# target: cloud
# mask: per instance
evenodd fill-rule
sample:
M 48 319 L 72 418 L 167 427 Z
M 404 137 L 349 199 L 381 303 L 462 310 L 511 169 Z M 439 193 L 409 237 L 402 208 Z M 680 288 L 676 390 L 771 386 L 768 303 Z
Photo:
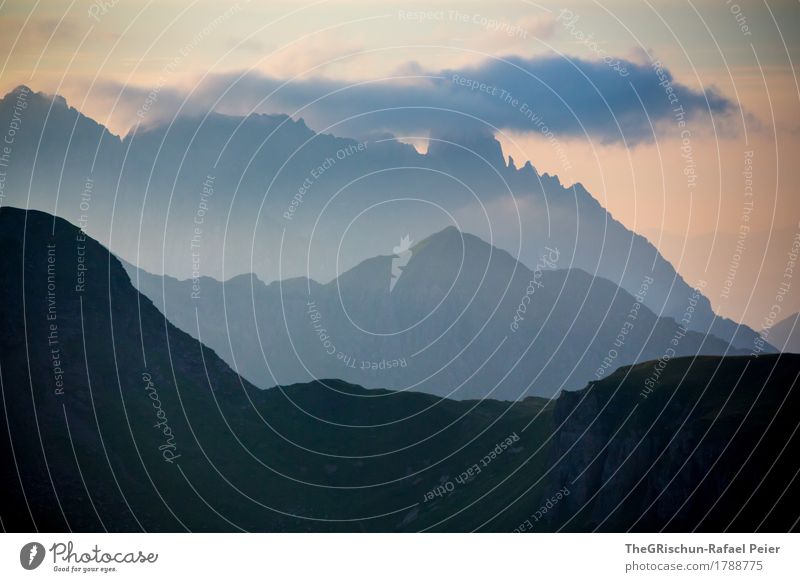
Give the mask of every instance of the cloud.
M 737 111 L 736 105 L 713 89 L 698 91 L 677 82 L 667 69 L 625 59 L 589 60 L 550 55 L 528 58 L 514 56 L 501 59 L 488 59 L 475 66 L 454 70 L 424 71 L 417 66 L 404 69 L 409 76 L 351 82 L 310 76 L 295 80 L 260 74 L 222 74 L 207 78 L 191 91 L 162 86 L 148 114 L 149 123 L 171 118 L 184 103 L 180 113 L 195 114 L 212 109 L 228 114 L 284 113 L 303 118 L 318 131 L 333 126 L 332 133 L 357 136 L 388 132 L 398 135 L 442 135 L 498 129 L 526 132 L 547 132 L 566 137 L 588 137 L 606 143 L 635 144 L 653 139 L 652 126 L 675 129 L 682 120 L 694 131 L 708 123 L 710 114 L 725 118 Z M 152 88 L 122 88 L 122 102 L 133 111 L 151 95 Z M 106 85 L 106 91 L 120 92 L 120 87 Z

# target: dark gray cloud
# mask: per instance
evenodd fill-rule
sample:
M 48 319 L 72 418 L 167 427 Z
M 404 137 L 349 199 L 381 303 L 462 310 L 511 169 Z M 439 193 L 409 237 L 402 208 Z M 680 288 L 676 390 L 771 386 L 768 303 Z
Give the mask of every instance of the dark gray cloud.
M 711 114 L 725 117 L 737 110 L 736 105 L 713 89 L 699 92 L 677 82 L 666 68 L 623 60 L 591 61 L 552 55 L 527 59 L 519 57 L 487 60 L 470 68 L 432 72 L 416 71 L 414 75 L 354 83 L 324 78 L 279 79 L 259 74 L 227 74 L 208 77 L 190 93 L 169 88 L 168 81 L 154 93 L 153 88 L 124 88 L 122 102 L 128 114 L 137 112 L 149 100 L 149 109 L 142 118 L 145 123 L 161 122 L 179 113 L 196 114 L 212 109 L 233 114 L 254 112 L 285 113 L 306 119 L 311 127 L 342 135 L 363 135 L 388 132 L 398 135 L 448 134 L 499 129 L 527 132 L 551 132 L 565 137 L 584 136 L 607 143 L 624 142 L 630 145 L 653 139 L 652 126 L 675 130 L 681 120 L 698 127 L 707 123 Z M 118 87 L 105 86 L 105 91 L 120 92 Z

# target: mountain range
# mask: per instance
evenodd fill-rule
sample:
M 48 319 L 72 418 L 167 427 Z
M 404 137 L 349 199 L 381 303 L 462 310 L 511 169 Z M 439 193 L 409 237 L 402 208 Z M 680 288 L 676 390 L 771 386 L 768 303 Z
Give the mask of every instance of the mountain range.
M 621 367 L 578 391 L 562 391 L 556 399 L 529 397 L 515 402 L 455 400 L 410 391 L 368 390 L 339 380 L 259 389 L 235 373 L 209 348 L 176 327 L 134 287 L 121 262 L 109 250 L 60 217 L 5 206 L 0 208 L 0 442 L 0 469 L 4 485 L 0 514 L 5 531 L 564 531 L 785 531 L 798 529 L 797 386 L 800 356 L 785 354 L 737 357 L 693 357 Z M 424 266 L 419 248 L 393 290 L 401 293 L 405 277 Z M 439 239 L 457 238 L 448 230 Z
M 556 176 L 539 173 L 529 162 L 518 168 L 492 135 L 432 136 L 426 154 L 388 137 L 361 141 L 313 131 L 301 120 L 282 115 L 252 114 L 241 118 L 208 111 L 206 115 L 177 117 L 169 123 L 148 125 L 145 118 L 124 137 L 115 136 L 102 125 L 69 106 L 64 99 L 19 87 L 0 101 L 0 123 L 8 124 L 23 101 L 24 105 L 5 181 L 4 204 L 45 211 L 74 222 L 124 260 L 149 272 L 183 279 L 207 276 L 222 280 L 250 273 L 269 283 L 303 276 L 326 284 L 375 255 L 387 254 L 406 236 L 418 242 L 450 225 L 477 236 L 506 251 L 532 270 L 546 248 L 559 249 L 559 269 L 579 269 L 612 282 L 634 295 L 646 276 L 654 279 L 644 303 L 654 314 L 680 320 L 703 281 L 686 282 L 649 242 L 614 219 L 580 183 L 565 187 Z M 695 304 L 690 329 L 719 337 L 739 349 L 751 351 L 761 338 L 750 328 L 716 315 L 704 293 Z
M 644 304 L 655 283 L 653 277 L 644 277 L 635 296 L 607 280 L 576 269 L 558 269 L 560 250 L 547 248 L 532 271 L 508 253 L 451 226 L 411 246 L 401 268 L 398 254 L 370 258 L 325 285 L 304 277 L 264 284 L 256 275 L 243 275 L 221 282 L 208 278 L 180 280 L 150 274 L 127 265 L 133 283 L 174 324 L 213 349 L 239 374 L 260 387 L 308 382 L 321 378 L 338 378 L 370 388 L 420 391 L 451 398 L 516 400 L 531 396 L 553 397 L 562 389 L 578 389 L 622 366 L 643 361 L 693 355 L 747 355 L 717 337 L 687 330 L 702 298 L 698 289 L 680 321 L 657 316 Z

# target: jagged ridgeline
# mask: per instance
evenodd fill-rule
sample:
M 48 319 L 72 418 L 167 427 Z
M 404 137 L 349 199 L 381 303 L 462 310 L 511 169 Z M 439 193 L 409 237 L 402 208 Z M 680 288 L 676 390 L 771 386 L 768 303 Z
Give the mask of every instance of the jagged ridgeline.
M 208 116 L 181 116 L 166 124 L 143 125 L 121 138 L 66 103 L 65 99 L 19 87 L 0 100 L 0 125 L 19 125 L 4 185 L 5 204 L 51 212 L 78 224 L 115 254 L 149 272 L 185 279 L 200 274 L 221 280 L 248 273 L 268 282 L 306 276 L 325 283 L 376 255 L 389 255 L 404 235 L 418 242 L 444 229 L 457 218 L 461 228 L 512 254 L 532 270 L 547 246 L 560 250 L 559 269 L 576 268 L 611 281 L 630 294 L 636 294 L 646 276 L 654 279 L 644 303 L 653 313 L 681 321 L 700 281 L 685 281 L 651 243 L 614 219 L 580 183 L 567 187 L 557 177 L 538 172 L 529 162 L 520 167 L 504 156 L 499 142 L 491 135 L 434 136 L 425 154 L 393 139 L 358 140 L 314 132 L 301 120 L 282 115 L 229 116 L 211 112 Z M 759 336 L 751 329 L 715 315 L 705 293 L 699 294 L 688 328 L 713 334 L 739 349 L 752 351 Z
M 233 372 L 213 351 L 174 326 L 132 284 L 121 263 L 106 249 L 72 225 L 48 214 L 0 207 L 0 389 L 0 466 L 4 488 L 0 503 L 0 517 L 6 531 L 226 531 L 239 529 L 265 531 L 558 530 L 789 530 L 798 527 L 797 381 L 799 356 L 673 358 L 663 369 L 653 362 L 624 367 L 581 390 L 561 394 L 555 401 L 531 397 L 518 402 L 450 400 L 427 394 L 364 389 L 336 379 L 260 390 Z

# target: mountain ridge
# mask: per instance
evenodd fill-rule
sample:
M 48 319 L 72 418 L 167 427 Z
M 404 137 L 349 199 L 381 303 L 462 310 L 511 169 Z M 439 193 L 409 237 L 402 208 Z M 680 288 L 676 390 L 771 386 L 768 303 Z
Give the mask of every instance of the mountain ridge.
M 12 532 L 193 531 L 552 531 L 559 530 L 653 531 L 792 530 L 797 528 L 797 491 L 796 386 L 800 356 L 786 355 L 734 358 L 676 358 L 669 365 L 647 400 L 637 395 L 657 361 L 618 371 L 576 392 L 562 392 L 557 400 L 529 398 L 516 402 L 446 400 L 429 394 L 368 389 L 337 380 L 259 390 L 237 375 L 209 349 L 176 328 L 132 287 L 129 276 L 110 252 L 64 220 L 43 213 L 2 207 L 0 211 L 0 292 L 0 425 L 0 448 L 14 453 L 0 456 L 0 470 L 6 486 L 0 504 L 4 528 Z M 570 495 L 542 520 L 536 512 L 565 485 Z M 78 244 L 83 244 L 87 281 L 81 292 L 75 289 Z M 489 461 L 477 477 L 461 476 L 489 454 Z M 650 465 L 654 476 L 641 488 L 636 483 Z M 55 295 L 55 319 L 47 318 L 51 311 L 49 288 Z M 60 348 L 59 363 L 52 361 L 53 339 Z M 64 393 L 55 392 L 61 374 Z
M 224 283 L 206 280 L 194 306 L 187 301 L 192 283 L 160 278 L 128 266 L 132 280 L 172 322 L 215 348 L 229 364 L 259 387 L 298 382 L 335 376 L 366 387 L 420 390 L 460 399 L 488 397 L 511 401 L 526 395 L 518 387 L 535 381 L 530 394 L 548 396 L 562 389 L 577 389 L 604 372 L 604 360 L 614 347 L 613 366 L 661 357 L 674 341 L 676 355 L 744 353 L 711 334 L 680 333 L 676 320 L 657 316 L 612 282 L 577 269 L 559 269 L 545 261 L 534 272 L 515 260 L 509 253 L 451 227 L 412 245 L 412 255 L 391 289 L 392 256 L 384 255 L 367 260 L 325 284 L 304 278 L 267 284 L 244 276 Z M 519 306 L 533 280 L 534 294 L 524 313 Z M 616 348 L 613 342 L 624 326 L 626 340 Z M 634 326 L 625 324 L 635 307 Z M 325 356 L 326 345 L 335 353 Z
M 281 115 L 227 116 L 214 112 L 202 126 L 197 117 L 179 117 L 174 124 L 157 125 L 121 140 L 62 100 L 51 112 L 42 96 L 41 105 L 28 110 L 9 177 L 7 204 L 57 213 L 76 224 L 85 219 L 87 232 L 127 261 L 140 256 L 142 269 L 183 278 L 191 275 L 193 255 L 187 243 L 195 234 L 199 191 L 205 179 L 213 175 L 213 190 L 203 214 L 201 274 L 225 279 L 224 273 L 245 274 L 253 271 L 266 281 L 302 276 L 308 256 L 313 278 L 322 281 L 334 279 L 335 250 L 342 241 L 342 268 L 346 270 L 365 259 L 390 237 L 408 234 L 419 240 L 443 229 L 441 217 L 418 210 L 419 202 L 406 202 L 396 208 L 384 203 L 385 212 L 352 229 L 352 239 L 343 240 L 339 225 L 348 223 L 354 208 L 365 208 L 381 200 L 407 200 L 409 182 L 426 202 L 468 213 L 460 229 L 489 239 L 487 225 L 476 218 L 482 207 L 490 219 L 506 222 L 504 206 L 512 196 L 522 201 L 524 231 L 496 231 L 495 246 L 509 250 L 521 249 L 520 260 L 532 268 L 546 245 L 560 250 L 573 266 L 603 277 L 634 293 L 645 273 L 653 274 L 657 284 L 645 301 L 654 312 L 679 318 L 694 290 L 647 239 L 629 230 L 606 210 L 579 182 L 564 188 L 557 176 L 538 174 L 531 163 L 520 168 L 504 159 L 499 143 L 491 136 L 472 136 L 474 148 L 438 145 L 422 156 L 411 146 L 395 141 L 363 142 L 316 133 L 303 123 Z M 758 336 L 753 330 L 716 315 L 704 295 L 692 326 L 697 331 L 708 329 L 738 347 L 751 349 Z M 293 196 L 311 175 L 310 185 L 299 199 L 297 213 L 284 218 Z M 311 240 L 312 217 L 325 206 L 328 220 Z M 327 158 L 337 161 L 315 179 L 309 172 Z M 89 211 L 81 210 L 88 179 L 93 185 Z M 0 119 L 10 114 L 8 95 L 0 105 Z M 488 168 L 478 153 L 494 152 Z M 449 167 L 457 182 L 443 176 Z M 39 137 L 49 146 L 38 152 Z M 356 153 L 340 152 L 362 144 Z M 141 231 L 130 221 L 138 217 Z

